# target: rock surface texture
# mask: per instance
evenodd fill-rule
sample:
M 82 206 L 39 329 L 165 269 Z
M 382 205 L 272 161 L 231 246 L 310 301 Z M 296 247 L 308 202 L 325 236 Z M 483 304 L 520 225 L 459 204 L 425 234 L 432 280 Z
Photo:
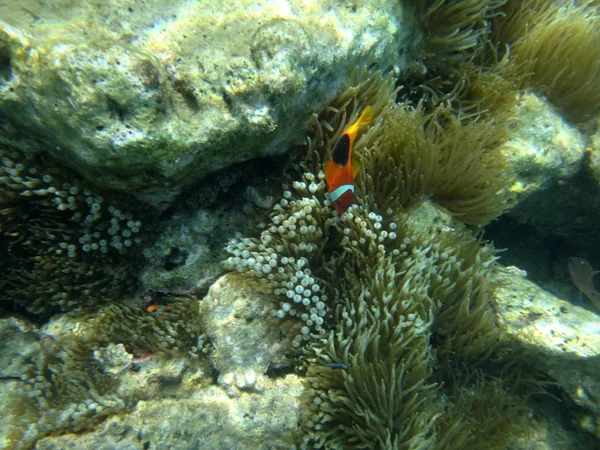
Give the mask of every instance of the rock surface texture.
M 403 66 L 411 54 L 411 46 L 418 42 L 413 15 L 396 1 L 362 1 L 355 8 L 344 2 L 258 1 L 241 0 L 224 5 L 206 1 L 140 2 L 41 2 L 27 0 L 3 9 L 0 25 L 0 118 L 6 119 L 5 130 L 24 129 L 47 142 L 47 151 L 101 186 L 122 190 L 135 189 L 138 194 L 156 194 L 159 202 L 215 170 L 251 158 L 285 152 L 290 144 L 302 138 L 311 113 L 323 107 L 339 90 L 355 67 L 363 65 L 389 70 Z
M 532 361 L 536 368 L 546 374 L 560 386 L 572 402 L 581 408 L 574 414 L 575 420 L 580 427 L 600 437 L 600 384 L 597 379 L 600 368 L 600 323 L 596 314 L 581 307 L 560 299 L 519 275 L 519 269 L 509 268 L 512 273 L 498 276 L 503 280 L 495 294 L 499 319 L 508 339 L 515 341 Z

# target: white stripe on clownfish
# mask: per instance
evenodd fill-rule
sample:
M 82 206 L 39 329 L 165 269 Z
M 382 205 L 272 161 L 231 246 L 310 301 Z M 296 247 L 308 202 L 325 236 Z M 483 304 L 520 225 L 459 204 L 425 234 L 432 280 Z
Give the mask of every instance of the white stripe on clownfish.
M 343 194 L 349 190 L 353 192 L 354 192 L 354 185 L 348 184 L 340 186 L 339 187 L 333 190 L 330 194 L 330 202 L 334 202 L 340 198 Z

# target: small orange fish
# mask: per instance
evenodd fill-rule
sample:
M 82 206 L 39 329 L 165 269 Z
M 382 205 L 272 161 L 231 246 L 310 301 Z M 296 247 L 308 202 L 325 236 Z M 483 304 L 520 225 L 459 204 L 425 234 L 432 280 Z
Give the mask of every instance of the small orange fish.
M 600 293 L 596 288 L 593 281 L 594 275 L 600 273 L 600 271 L 594 271 L 589 263 L 584 259 L 575 257 L 571 257 L 568 261 L 569 272 L 573 283 L 577 288 L 581 292 L 593 303 L 596 308 L 600 309 Z
M 333 151 L 331 160 L 327 161 L 324 167 L 325 180 L 327 184 L 330 199 L 334 207 L 339 213 L 343 213 L 353 204 L 354 192 L 354 179 L 360 168 L 356 162 L 352 164 L 352 155 L 353 145 L 359 130 L 361 126 L 370 124 L 372 120 L 372 110 L 371 106 L 367 106 L 362 113 L 358 120 L 348 127 L 340 138 Z
M 147 311 L 150 315 L 155 316 L 166 310 L 170 309 L 170 307 L 169 306 L 153 304 L 154 305 L 150 305 L 147 307 Z

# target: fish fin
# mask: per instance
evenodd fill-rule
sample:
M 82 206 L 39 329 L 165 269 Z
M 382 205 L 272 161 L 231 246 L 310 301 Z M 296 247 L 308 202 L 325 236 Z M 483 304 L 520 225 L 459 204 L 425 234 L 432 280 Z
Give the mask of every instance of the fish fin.
M 373 117 L 372 108 L 369 104 L 363 111 L 358 119 L 351 125 L 346 129 L 345 134 L 351 137 L 351 142 L 353 142 L 361 126 L 370 124 Z
M 355 178 L 359 172 L 362 166 L 361 162 L 357 160 L 353 160 L 355 161 L 352 161 L 352 177 Z
M 373 118 L 373 113 L 372 108 L 370 105 L 366 106 L 361 115 L 358 121 L 360 126 L 361 125 L 368 125 L 372 122 Z

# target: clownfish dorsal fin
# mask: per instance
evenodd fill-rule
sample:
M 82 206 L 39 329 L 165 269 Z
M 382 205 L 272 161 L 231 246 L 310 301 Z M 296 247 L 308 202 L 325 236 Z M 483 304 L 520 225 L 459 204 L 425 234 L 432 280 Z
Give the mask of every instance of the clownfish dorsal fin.
M 372 108 L 370 105 L 366 106 L 358 120 L 359 126 L 362 125 L 368 125 L 372 122 L 373 118 L 373 113 Z
M 372 120 L 373 116 L 372 107 L 368 105 L 363 111 L 358 119 L 352 124 L 347 128 L 344 134 L 349 136 L 352 142 L 355 139 L 361 126 L 370 124 Z

